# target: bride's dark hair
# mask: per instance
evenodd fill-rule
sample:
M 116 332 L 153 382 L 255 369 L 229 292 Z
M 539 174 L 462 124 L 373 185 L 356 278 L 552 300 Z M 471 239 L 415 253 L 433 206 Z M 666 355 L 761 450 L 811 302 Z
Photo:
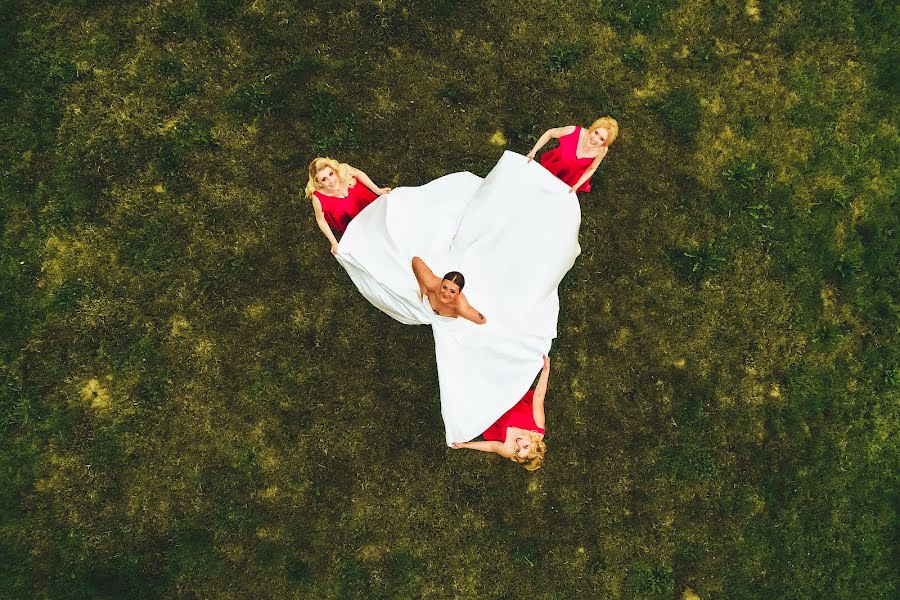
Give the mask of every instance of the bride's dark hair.
M 443 280 L 447 280 L 452 282 L 458 285 L 461 292 L 465 284 L 465 278 L 460 272 L 456 271 L 450 271 L 444 275 Z

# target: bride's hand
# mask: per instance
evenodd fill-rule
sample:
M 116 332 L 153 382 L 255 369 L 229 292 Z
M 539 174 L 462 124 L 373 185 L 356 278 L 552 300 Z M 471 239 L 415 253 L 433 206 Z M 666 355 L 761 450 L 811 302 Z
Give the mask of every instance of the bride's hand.
M 338 243 L 336 242 L 332 242 L 330 250 L 331 254 L 336 256 L 338 249 Z

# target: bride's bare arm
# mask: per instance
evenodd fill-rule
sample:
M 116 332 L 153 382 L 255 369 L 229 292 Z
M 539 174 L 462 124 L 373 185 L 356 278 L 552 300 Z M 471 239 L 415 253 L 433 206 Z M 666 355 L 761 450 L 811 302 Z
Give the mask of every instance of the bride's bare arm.
M 419 285 L 420 293 L 424 295 L 429 290 L 434 290 L 440 285 L 441 281 L 420 257 L 414 256 L 412 259 L 412 268 Z
M 478 324 L 486 324 L 486 317 L 469 304 L 465 297 L 461 295 L 458 301 L 458 305 L 457 309 L 459 316 Z

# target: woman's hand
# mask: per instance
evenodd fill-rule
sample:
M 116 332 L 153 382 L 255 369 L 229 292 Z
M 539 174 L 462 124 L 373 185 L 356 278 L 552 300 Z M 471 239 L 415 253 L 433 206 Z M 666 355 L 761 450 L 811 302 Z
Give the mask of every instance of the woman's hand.
M 527 161 L 529 163 L 534 159 L 535 155 L 536 152 L 533 150 L 526 155 Z
M 569 190 L 569 193 L 575 193 L 576 191 L 576 187 L 572 186 Z
M 550 361 L 549 356 L 545 355 L 543 357 L 543 370 L 545 371 L 549 371 L 550 367 Z
M 331 254 L 336 256 L 338 249 L 338 241 L 337 243 L 336 241 L 331 243 L 331 245 L 330 250 Z
M 377 192 L 379 196 L 380 195 L 384 195 L 390 193 L 393 189 L 389 187 L 382 187 L 384 188 L 379 188 Z
M 452 442 L 451 447 L 455 449 L 458 449 L 465 448 L 467 443 L 465 442 Z

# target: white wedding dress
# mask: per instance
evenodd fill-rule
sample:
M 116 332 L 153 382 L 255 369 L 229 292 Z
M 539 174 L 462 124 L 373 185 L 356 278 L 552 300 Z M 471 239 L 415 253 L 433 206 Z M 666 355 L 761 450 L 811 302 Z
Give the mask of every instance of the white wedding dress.
M 377 308 L 404 324 L 431 324 L 433 331 L 447 444 L 476 438 L 524 395 L 542 365 L 542 355 L 549 352 L 552 339 L 556 337 L 559 306 L 557 287 L 579 254 L 578 235 L 581 215 L 578 200 L 566 185 L 533 160 L 530 164 L 522 155 L 507 151 L 485 179 L 467 172 L 449 174 L 419 187 L 400 187 L 374 201 L 351 221 L 338 247 L 337 258 L 362 294 Z M 470 304 L 486 316 L 487 323 L 479 326 L 465 319 L 436 316 L 426 298 L 422 298 L 411 265 L 412 256 L 420 256 L 438 277 L 451 270 L 461 271 L 466 280 L 464 292 Z

